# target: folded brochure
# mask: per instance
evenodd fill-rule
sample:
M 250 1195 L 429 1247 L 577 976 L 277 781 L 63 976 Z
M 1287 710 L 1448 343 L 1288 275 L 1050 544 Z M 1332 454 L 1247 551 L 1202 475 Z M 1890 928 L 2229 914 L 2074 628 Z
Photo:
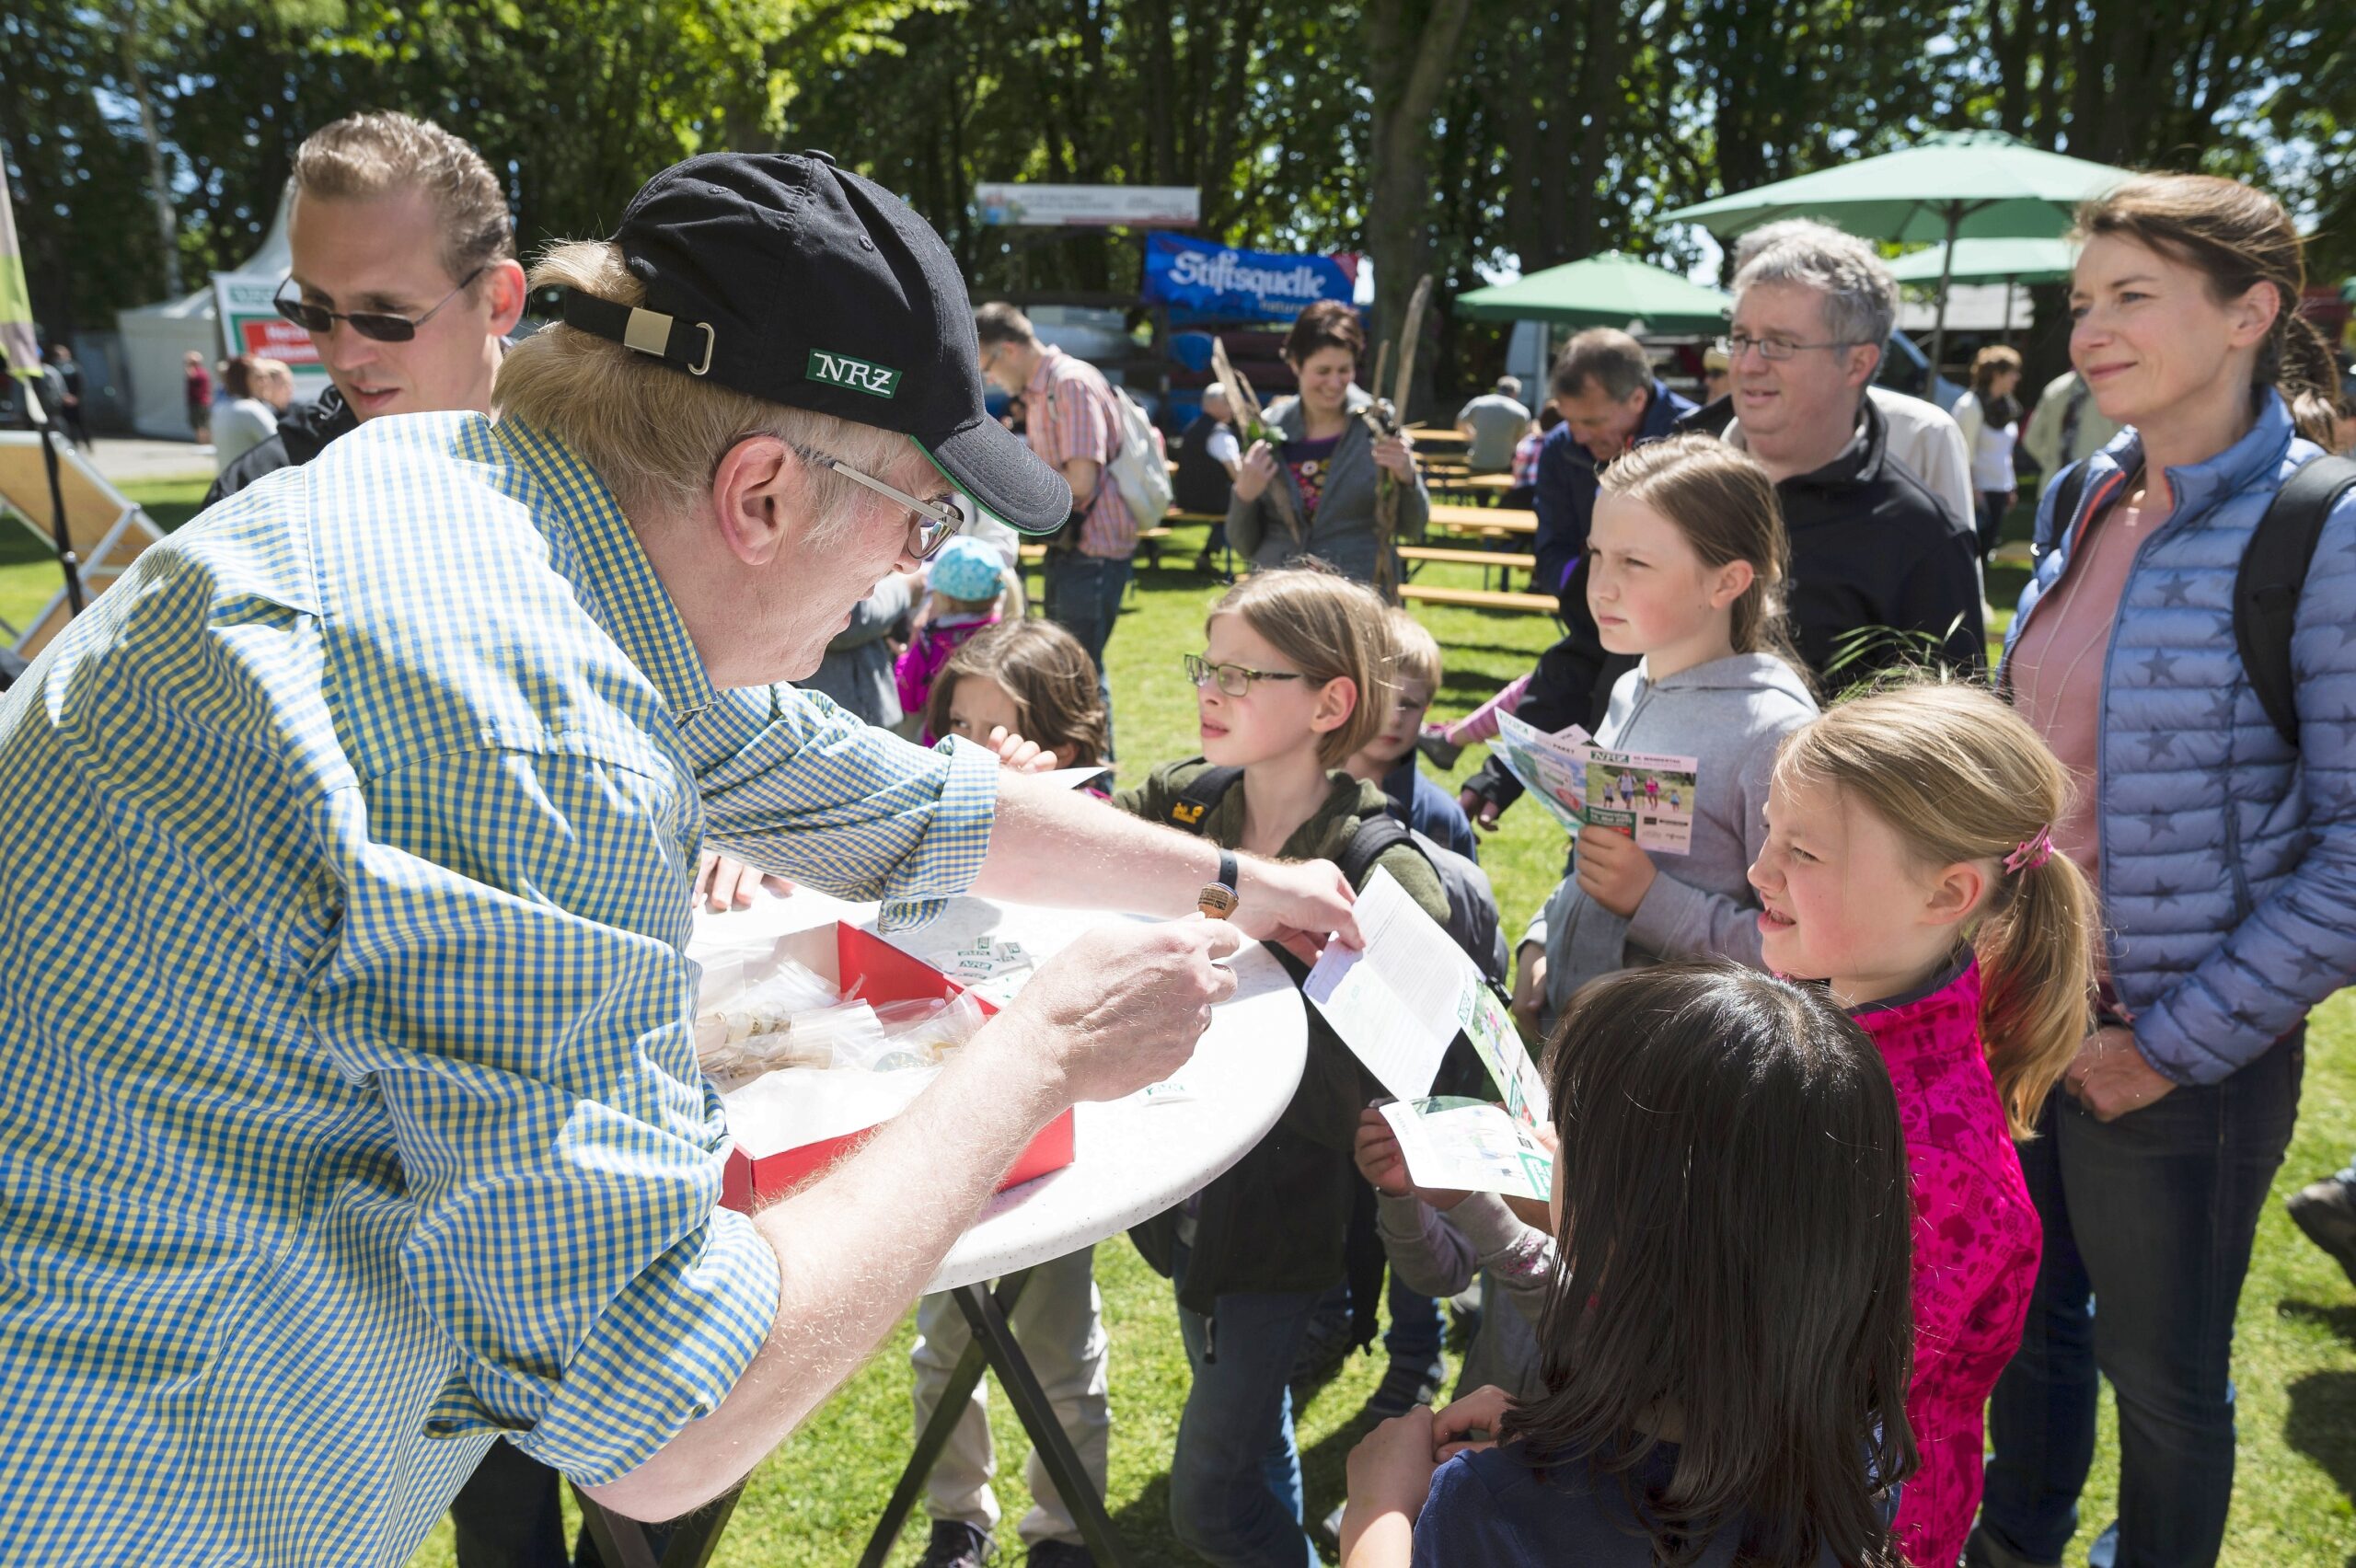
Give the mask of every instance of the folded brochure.
M 1431 1098 L 1412 1101 L 1392 1101 L 1380 1110 L 1397 1137 L 1409 1179 L 1416 1187 L 1435 1191 L 1491 1192 L 1543 1202 L 1552 1195 L 1553 1160 L 1528 1127 L 1494 1104 L 1461 1098 Z
M 1449 1045 L 1460 1029 L 1467 1034 L 1513 1117 L 1532 1124 L 1550 1116 L 1543 1084 L 1505 1007 L 1456 941 L 1385 871 L 1378 869 L 1358 894 L 1354 911 L 1366 945 L 1358 951 L 1330 943 L 1303 988 L 1345 1044 L 1395 1100 L 1413 1101 L 1427 1096 Z
M 1596 746 L 1586 731 L 1576 726 L 1548 736 L 1509 714 L 1499 712 L 1499 735 L 1493 746 L 1505 767 L 1575 835 L 1585 825 L 1609 826 L 1629 832 L 1640 848 L 1661 853 L 1690 854 L 1699 759 L 1691 756 L 1615 751 Z

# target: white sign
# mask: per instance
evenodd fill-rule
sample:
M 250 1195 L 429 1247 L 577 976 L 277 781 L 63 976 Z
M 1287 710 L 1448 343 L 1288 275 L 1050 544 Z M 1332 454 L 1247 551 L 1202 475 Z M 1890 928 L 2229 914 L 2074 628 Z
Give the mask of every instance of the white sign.
M 309 333 L 279 315 L 272 301 L 283 279 L 283 275 L 214 273 L 213 278 L 221 337 L 229 356 L 250 354 L 278 360 L 291 367 L 298 397 L 317 397 L 329 383 Z
M 1065 226 L 1185 226 L 1200 221 L 1200 188 L 985 182 L 976 185 L 976 201 L 985 225 Z

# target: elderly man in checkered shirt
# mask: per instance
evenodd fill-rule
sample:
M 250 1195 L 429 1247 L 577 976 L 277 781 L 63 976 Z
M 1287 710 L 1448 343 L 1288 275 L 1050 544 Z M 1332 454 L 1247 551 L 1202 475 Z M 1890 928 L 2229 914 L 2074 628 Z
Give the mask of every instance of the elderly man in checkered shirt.
M 879 577 L 914 564 L 983 510 L 1035 532 L 1066 517 L 1068 487 L 984 414 L 967 299 L 946 247 L 895 197 L 820 156 L 708 155 L 664 172 L 638 195 L 613 241 L 557 248 L 533 280 L 561 290 L 564 319 L 518 345 L 501 370 L 502 419 L 465 412 L 381 418 L 210 511 L 144 559 L 44 652 L 0 705 L 0 1023 L 12 1077 L 0 1132 L 0 1561 L 402 1563 L 491 1440 L 504 1437 L 628 1516 L 670 1518 L 724 1491 L 791 1429 L 888 1332 L 1034 1131 L 1072 1101 L 1123 1096 L 1182 1063 L 1231 979 L 1237 926 L 1200 919 L 1110 927 L 1048 965 L 907 1113 L 820 1181 L 753 1217 L 717 1208 L 726 1128 L 690 1046 L 689 889 L 699 843 L 912 921 L 960 891 L 1181 915 L 1215 877 L 1236 883 L 1247 933 L 1357 937 L 1337 870 L 1243 859 L 1010 772 L 978 747 L 919 751 L 791 688 Z M 96 896 L 81 871 L 94 850 L 136 860 L 148 874 Z

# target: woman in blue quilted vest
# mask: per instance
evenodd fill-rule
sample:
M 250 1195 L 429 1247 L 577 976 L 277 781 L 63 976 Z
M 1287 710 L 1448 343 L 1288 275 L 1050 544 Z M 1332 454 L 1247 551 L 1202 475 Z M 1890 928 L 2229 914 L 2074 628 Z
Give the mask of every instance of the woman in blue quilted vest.
M 2098 1367 L 2118 1392 L 2120 1456 L 2116 1568 L 2214 1562 L 2222 1544 L 2235 1463 L 2229 1349 L 2257 1219 L 2295 1120 L 2306 1012 L 2356 974 L 2356 493 L 2342 495 L 2326 520 L 2288 640 L 2295 739 L 2277 728 L 2235 643 L 2235 578 L 2246 544 L 2281 487 L 2319 448 L 2296 436 L 2285 398 L 2334 379 L 2328 350 L 2294 311 L 2305 281 L 2299 237 L 2278 202 L 2227 179 L 2173 174 L 2138 178 L 2081 211 L 2071 354 L 2104 416 L 2129 428 L 2045 495 L 2037 527 L 2038 562 L 2012 628 L 2002 676 L 2017 706 L 2076 775 L 2081 796 L 2051 836 L 2097 882 L 2104 925 L 2103 981 L 2097 1021 L 2021 1157 L 2045 1229 L 2041 1270 L 2022 1346 L 1993 1396 L 1984 1508 L 1966 1562 L 1991 1566 L 2061 1561 L 2093 1453 Z

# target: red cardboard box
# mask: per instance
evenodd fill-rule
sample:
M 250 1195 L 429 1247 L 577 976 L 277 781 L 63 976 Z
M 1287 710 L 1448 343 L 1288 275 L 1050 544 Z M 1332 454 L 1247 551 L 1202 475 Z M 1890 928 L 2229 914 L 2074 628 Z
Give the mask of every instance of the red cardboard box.
M 780 942 L 777 951 L 833 980 L 843 992 L 858 984 L 860 999 L 872 1003 L 956 996 L 964 989 L 945 974 L 861 928 L 838 922 L 797 933 Z M 722 1204 L 741 1211 L 784 1195 L 849 1155 L 875 1130 L 871 1127 L 755 1158 L 733 1147 L 724 1171 Z M 999 1186 L 1000 1191 L 1072 1164 L 1074 1157 L 1074 1113 L 1068 1108 L 1036 1136 Z M 987 1017 L 998 1009 L 985 997 L 975 998 Z

